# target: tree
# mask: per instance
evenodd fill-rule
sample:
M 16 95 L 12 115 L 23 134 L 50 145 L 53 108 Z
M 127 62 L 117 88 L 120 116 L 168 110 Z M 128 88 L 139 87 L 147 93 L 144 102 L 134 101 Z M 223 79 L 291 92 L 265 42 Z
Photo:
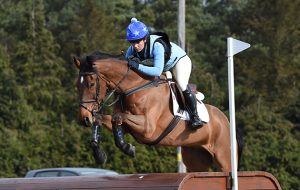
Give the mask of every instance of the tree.
M 294 52 L 299 48 L 299 39 L 298 30 L 299 22 L 295 15 L 300 6 L 300 2 L 292 2 L 284 0 L 263 2 L 259 1 L 249 1 L 246 6 L 242 9 L 235 11 L 233 15 L 241 15 L 237 20 L 232 18 L 231 25 L 233 34 L 241 36 L 253 45 L 243 58 L 247 60 L 242 62 L 239 58 L 235 62 L 237 76 L 238 92 L 237 102 L 239 103 L 238 111 L 241 112 L 238 118 L 247 134 L 246 135 L 248 147 L 244 156 L 245 170 L 257 169 L 271 171 L 279 180 L 284 189 L 293 189 L 298 188 L 300 181 L 293 177 L 298 175 L 299 161 L 295 156 L 299 150 L 299 140 L 297 140 L 297 130 L 298 123 L 295 119 L 297 116 L 297 109 L 295 109 L 299 98 L 299 85 L 295 81 L 299 80 L 299 60 L 298 53 Z M 291 110 L 295 111 L 293 114 Z
M 0 91 L 1 95 L 0 106 L 0 139 L 1 177 L 22 177 L 28 169 L 43 167 L 70 166 L 83 166 L 100 167 L 95 164 L 87 143 L 90 135 L 90 129 L 80 128 L 77 122 L 78 102 L 75 87 L 75 81 L 78 75 L 71 59 L 73 55 L 80 56 L 98 50 L 114 54 L 118 54 L 129 46 L 125 39 L 126 28 L 133 16 L 143 21 L 153 30 L 167 32 L 173 42 L 177 42 L 177 1 L 169 0 L 147 1 L 132 1 L 122 0 L 118 1 L 96 0 L 81 1 L 59 0 L 14 0 L 8 1 L 0 0 Z M 279 0 L 263 1 L 217 0 L 208 1 L 188 0 L 186 4 L 186 27 L 187 51 L 193 62 L 192 82 L 197 84 L 200 91 L 204 92 L 206 97 L 205 102 L 215 105 L 224 111 L 228 112 L 226 48 L 226 38 L 230 36 L 252 44 L 251 48 L 235 57 L 235 86 L 237 126 L 244 130 L 245 150 L 241 165 L 242 170 L 266 170 L 272 172 L 279 180 L 284 189 L 298 189 L 300 182 L 295 176 L 299 176 L 299 161 L 297 157 L 299 150 L 299 72 L 299 21 L 297 17 L 300 6 L 298 1 Z M 155 148 L 137 144 L 137 159 L 124 158 L 114 144 L 111 132 L 103 130 L 103 148 L 107 150 L 109 162 L 104 167 L 125 173 L 146 172 L 174 172 L 176 165 L 175 149 Z M 129 142 L 136 144 L 133 138 L 128 137 Z

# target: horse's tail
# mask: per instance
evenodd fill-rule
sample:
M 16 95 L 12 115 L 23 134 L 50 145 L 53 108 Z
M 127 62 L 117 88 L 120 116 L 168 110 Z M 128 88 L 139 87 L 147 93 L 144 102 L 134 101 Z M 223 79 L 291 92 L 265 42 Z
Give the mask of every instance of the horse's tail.
M 240 163 L 243 150 L 244 143 L 243 140 L 242 131 L 241 129 L 237 127 L 236 130 L 236 137 L 238 149 L 238 171 L 240 167 Z

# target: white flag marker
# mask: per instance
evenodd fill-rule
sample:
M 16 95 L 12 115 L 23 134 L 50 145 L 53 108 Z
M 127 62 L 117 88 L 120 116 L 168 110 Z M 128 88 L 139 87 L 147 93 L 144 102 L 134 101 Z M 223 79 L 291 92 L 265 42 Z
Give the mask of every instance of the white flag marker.
M 250 47 L 250 44 L 237 40 L 233 38 L 229 37 L 230 38 L 227 38 L 228 56 L 233 56 L 238 53 Z
M 236 134 L 235 113 L 235 109 L 234 88 L 234 75 L 233 56 L 236 54 L 250 47 L 250 44 L 234 39 L 230 37 L 228 38 L 227 39 L 227 45 L 228 67 L 228 74 L 229 96 L 229 100 L 230 122 L 230 130 L 231 152 L 231 160 L 232 176 L 233 182 L 232 186 L 232 190 L 238 190 L 238 184 L 237 163 L 237 155 Z

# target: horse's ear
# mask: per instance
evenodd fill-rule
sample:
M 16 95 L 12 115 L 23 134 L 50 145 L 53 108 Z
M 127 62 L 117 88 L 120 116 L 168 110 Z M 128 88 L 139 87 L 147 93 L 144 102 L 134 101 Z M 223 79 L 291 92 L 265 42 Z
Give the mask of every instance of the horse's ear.
M 80 62 L 79 58 L 76 58 L 78 57 L 73 56 L 73 61 L 75 65 L 79 70 L 80 68 Z

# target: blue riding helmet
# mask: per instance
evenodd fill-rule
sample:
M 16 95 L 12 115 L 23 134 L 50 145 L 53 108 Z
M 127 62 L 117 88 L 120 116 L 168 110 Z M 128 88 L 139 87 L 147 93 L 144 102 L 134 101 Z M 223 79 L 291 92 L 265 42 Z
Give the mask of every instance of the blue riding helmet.
M 129 41 L 138 40 L 143 38 L 149 34 L 148 29 L 146 25 L 142 22 L 138 21 L 136 18 L 132 18 L 131 21 L 132 22 L 128 25 L 126 33 L 126 39 Z

